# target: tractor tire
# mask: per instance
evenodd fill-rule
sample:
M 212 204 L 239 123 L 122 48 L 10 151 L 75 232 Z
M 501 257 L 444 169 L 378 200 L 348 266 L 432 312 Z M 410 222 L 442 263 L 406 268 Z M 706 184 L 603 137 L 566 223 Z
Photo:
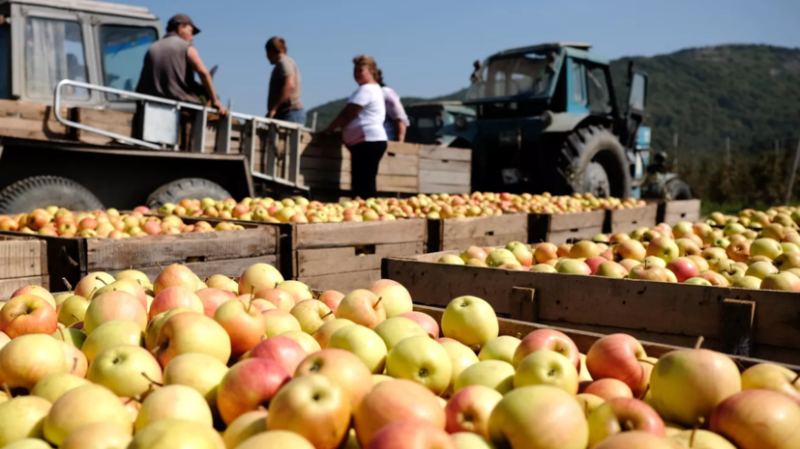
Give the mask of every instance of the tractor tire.
M 672 179 L 665 184 L 663 191 L 663 199 L 668 201 L 693 199 L 693 196 L 690 187 L 683 181 L 679 179 Z
M 626 198 L 631 196 L 631 178 L 624 149 L 617 137 L 604 127 L 593 125 L 575 129 L 566 139 L 558 159 L 558 171 L 568 188 L 574 193 L 591 193 L 598 197 L 609 197 Z
M 55 176 L 35 176 L 20 180 L 8 186 L 0 192 L 0 214 L 28 213 L 35 209 L 56 206 L 76 211 L 88 211 L 106 208 L 103 204 L 93 193 L 77 182 L 66 178 Z
M 149 195 L 146 205 L 152 209 L 157 209 L 167 203 L 177 204 L 184 199 L 196 199 L 211 198 L 215 200 L 222 200 L 231 198 L 231 194 L 221 186 L 211 181 L 201 178 L 184 178 L 166 184 L 160 187 Z

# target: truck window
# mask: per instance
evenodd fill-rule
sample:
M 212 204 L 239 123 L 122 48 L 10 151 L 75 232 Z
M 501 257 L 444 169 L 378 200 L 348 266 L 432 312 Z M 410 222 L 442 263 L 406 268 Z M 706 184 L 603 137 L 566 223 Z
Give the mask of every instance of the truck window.
M 26 20 L 25 35 L 25 61 L 26 87 L 28 95 L 35 98 L 47 98 L 52 97 L 55 87 L 61 80 L 66 79 L 82 82 L 88 82 L 87 69 L 85 63 L 85 54 L 81 27 L 78 22 L 30 17 Z M 75 99 L 89 99 L 89 92 L 85 89 L 67 87 L 62 93 L 66 98 Z
M 135 91 L 140 75 L 145 55 L 150 47 L 157 40 L 157 32 L 154 28 L 114 25 L 101 25 L 100 30 L 100 43 L 102 50 L 102 59 L 104 75 L 104 83 L 108 87 L 129 91 Z M 118 97 L 113 94 L 107 94 L 108 100 L 114 100 Z
M 606 74 L 604 68 L 595 66 L 587 66 L 587 93 L 590 111 L 605 114 L 611 113 L 612 111 Z
M 0 25 L 0 99 L 10 99 L 10 51 L 9 26 L 5 25 Z

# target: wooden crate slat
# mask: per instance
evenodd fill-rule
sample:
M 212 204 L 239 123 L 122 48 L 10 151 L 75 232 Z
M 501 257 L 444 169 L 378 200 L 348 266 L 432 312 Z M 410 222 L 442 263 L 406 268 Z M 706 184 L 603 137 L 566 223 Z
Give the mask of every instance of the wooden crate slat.
M 419 169 L 419 182 L 424 183 L 440 183 L 444 180 L 448 180 L 451 182 L 461 184 L 465 184 L 470 182 L 470 173 L 442 171 L 436 171 Z
M 420 159 L 446 160 L 451 161 L 462 161 L 471 162 L 472 158 L 472 153 L 470 149 L 455 148 L 443 146 L 429 145 L 421 145 L 419 149 L 419 155 Z
M 270 226 L 244 230 L 188 234 L 152 236 L 119 240 L 107 239 L 87 239 L 87 267 L 90 271 L 99 270 L 121 270 L 132 267 L 137 268 L 154 266 L 157 262 L 162 264 L 222 260 L 239 258 L 245 255 L 254 256 L 276 254 L 276 230 Z
M 46 261 L 46 243 L 42 241 L 35 239 L 1 238 L 0 243 L 0 279 L 5 279 L 36 276 L 48 273 Z
M 415 242 L 424 242 L 426 230 L 426 221 L 419 219 L 409 219 L 392 221 L 372 222 L 315 223 L 298 225 L 295 229 L 296 249 L 379 244 Z
M 369 271 L 359 271 L 348 273 L 340 273 L 329 275 L 299 277 L 298 280 L 310 286 L 311 288 L 321 290 L 336 290 L 345 294 L 356 289 L 367 289 L 376 281 L 381 279 L 381 270 L 371 270 Z
M 574 231 L 570 230 L 558 231 L 551 232 L 543 239 L 540 241 L 549 242 L 558 245 L 569 242 L 571 240 L 591 239 L 594 236 L 603 232 L 602 226 L 594 226 L 596 227 L 581 228 Z
M 471 185 L 469 184 L 424 183 L 423 183 L 419 183 L 419 193 L 448 193 L 453 194 L 470 193 L 471 189 Z
M 27 139 L 44 140 L 48 140 L 52 139 L 59 140 L 68 140 L 71 135 L 68 129 L 58 122 L 48 121 L 46 122 L 15 117 L 4 117 L 0 116 L 0 128 L 4 137 L 11 137 Z
M 8 279 L 0 279 L 0 308 L 2 308 L 2 304 L 9 299 L 12 294 L 18 289 L 30 285 L 38 285 L 50 289 L 50 280 L 48 275 L 39 275 L 37 276 L 31 276 Z
M 443 235 L 445 239 L 459 239 L 483 237 L 495 235 L 515 234 L 521 231 L 527 232 L 528 219 L 525 214 L 504 214 L 504 215 L 485 217 L 469 217 L 461 219 L 448 219 L 442 220 L 443 226 Z
M 533 243 L 546 242 L 561 244 L 573 239 L 590 238 L 595 235 L 602 232 L 605 219 L 605 211 L 598 210 L 596 211 L 567 214 L 529 214 L 528 228 L 529 232 L 529 242 Z
M 554 214 L 550 215 L 549 231 L 565 231 L 573 229 L 588 228 L 598 226 L 602 226 L 605 218 L 605 214 L 604 211 L 594 211 L 590 212 L 586 212 L 570 214 Z
M 205 262 L 186 263 L 184 265 L 192 270 L 199 278 L 206 278 L 216 274 L 220 274 L 231 277 L 238 277 L 250 266 L 257 263 L 266 263 L 277 267 L 277 255 L 269 255 L 265 256 Z M 162 270 L 156 266 L 151 267 L 141 267 L 137 270 L 144 272 L 151 280 L 155 280 Z M 113 275 L 123 270 L 112 270 L 108 272 Z
M 610 233 L 629 233 L 639 228 L 646 227 L 651 227 L 656 225 L 657 211 L 658 206 L 655 204 L 649 204 L 645 206 L 628 209 L 608 210 L 607 213 L 606 223 L 604 226 L 604 231 Z
M 658 221 L 666 223 L 670 225 L 674 225 L 682 221 L 696 222 L 700 219 L 701 211 L 701 200 L 681 200 L 679 201 L 670 201 L 659 204 L 659 214 Z
M 508 243 L 513 241 L 526 242 L 528 235 L 527 231 L 521 231 L 516 233 L 508 234 L 496 235 L 473 238 L 448 240 L 443 243 L 442 251 L 454 250 L 463 251 L 471 246 L 488 247 L 505 247 Z
M 438 172 L 448 172 L 471 173 L 471 162 L 467 161 L 454 161 L 430 159 L 419 159 L 419 169 L 422 170 Z
M 423 252 L 423 242 L 417 242 L 360 246 L 352 246 L 336 248 L 307 249 L 297 250 L 297 268 L 299 277 L 304 277 L 361 271 L 369 271 L 380 270 L 383 257 L 397 257 L 420 254 Z

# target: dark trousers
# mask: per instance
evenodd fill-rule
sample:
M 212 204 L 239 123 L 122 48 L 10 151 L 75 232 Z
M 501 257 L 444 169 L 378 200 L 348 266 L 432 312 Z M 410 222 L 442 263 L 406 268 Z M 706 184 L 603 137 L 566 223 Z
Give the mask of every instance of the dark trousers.
M 376 180 L 379 164 L 387 148 L 387 141 L 378 141 L 376 142 L 363 142 L 348 147 L 351 154 L 351 167 L 352 191 L 355 196 L 365 199 L 377 196 L 377 191 Z

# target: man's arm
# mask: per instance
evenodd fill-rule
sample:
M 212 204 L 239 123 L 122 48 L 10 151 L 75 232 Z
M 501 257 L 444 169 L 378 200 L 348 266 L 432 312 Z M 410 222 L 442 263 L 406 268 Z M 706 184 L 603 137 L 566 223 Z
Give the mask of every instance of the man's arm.
M 271 108 L 268 113 L 268 117 L 272 118 L 276 115 L 278 107 L 288 101 L 295 88 L 295 76 L 287 76 L 285 79 L 284 85 L 279 98 L 274 102 Z
M 326 128 L 325 133 L 330 133 L 339 128 L 343 128 L 354 119 L 355 119 L 363 108 L 362 106 L 352 103 L 348 103 L 345 108 L 341 111 L 334 121 Z
M 401 119 L 399 119 L 395 120 L 395 122 L 396 127 L 397 131 L 397 141 L 400 142 L 404 142 L 406 134 L 407 128 L 405 121 Z
M 193 68 L 198 74 L 207 93 L 212 102 L 212 106 L 218 109 L 220 114 L 224 116 L 228 114 L 227 110 L 219 101 L 214 88 L 212 76 L 202 61 L 195 47 L 190 46 L 187 52 L 187 56 Z

